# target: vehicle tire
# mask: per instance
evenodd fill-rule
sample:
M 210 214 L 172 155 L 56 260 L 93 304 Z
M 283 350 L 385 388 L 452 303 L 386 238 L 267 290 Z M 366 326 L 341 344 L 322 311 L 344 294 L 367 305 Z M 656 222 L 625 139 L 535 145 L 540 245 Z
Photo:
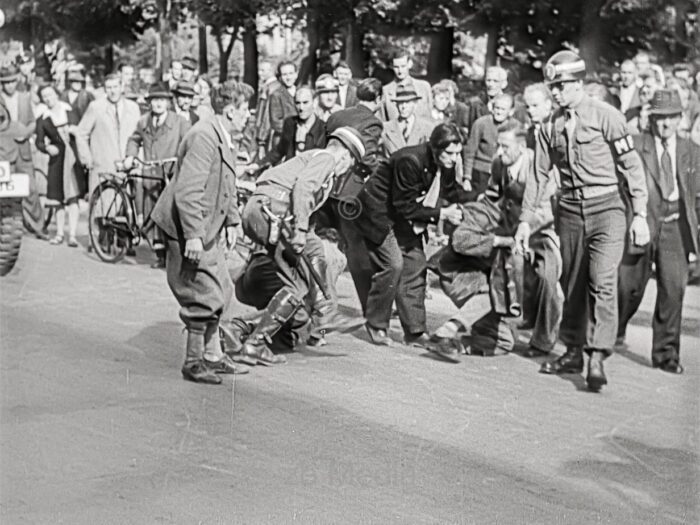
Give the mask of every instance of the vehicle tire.
M 116 263 L 123 259 L 130 243 L 130 236 L 125 230 L 130 228 L 131 224 L 130 214 L 128 212 L 128 198 L 120 186 L 112 181 L 107 181 L 100 184 L 94 189 L 89 202 L 88 225 L 90 242 L 93 250 L 102 261 L 110 263 Z M 122 225 L 124 229 L 117 227 Z
M 20 251 L 21 244 L 23 233 L 22 208 L 21 199 L 3 199 L 0 203 L 0 276 L 4 276 L 10 272 L 14 266 Z

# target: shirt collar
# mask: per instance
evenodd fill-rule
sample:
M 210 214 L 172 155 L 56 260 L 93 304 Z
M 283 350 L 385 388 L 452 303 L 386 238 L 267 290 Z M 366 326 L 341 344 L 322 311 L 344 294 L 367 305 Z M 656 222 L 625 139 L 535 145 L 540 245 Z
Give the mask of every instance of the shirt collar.
M 677 138 L 674 133 L 666 142 L 666 146 L 668 150 L 672 157 L 675 155 L 676 148 L 677 142 Z M 654 136 L 656 146 L 660 155 L 664 148 L 663 141 L 659 136 Z
M 224 137 L 229 149 L 233 151 L 235 149 L 235 145 L 233 141 L 232 135 L 225 129 L 222 121 L 220 116 L 216 115 L 216 120 Z
M 521 167 L 525 157 L 525 152 L 523 151 L 515 162 L 511 165 L 507 167 L 507 171 L 511 178 L 517 180 Z

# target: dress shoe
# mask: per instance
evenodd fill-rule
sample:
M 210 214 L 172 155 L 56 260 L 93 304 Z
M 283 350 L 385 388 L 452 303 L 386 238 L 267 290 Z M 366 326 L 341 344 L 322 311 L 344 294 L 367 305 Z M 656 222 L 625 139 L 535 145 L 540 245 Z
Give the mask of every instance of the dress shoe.
M 366 324 L 366 328 L 370 338 L 370 340 L 374 345 L 383 346 L 391 346 L 392 341 L 388 335 L 385 329 L 378 329 L 374 328 L 368 324 Z
M 684 370 L 683 366 L 675 360 L 670 360 L 654 365 L 654 367 L 659 369 L 665 372 L 673 374 L 683 374 Z
M 236 374 L 240 375 L 249 373 L 249 369 L 243 366 L 237 365 L 229 356 L 224 354 L 222 358 L 218 361 L 210 361 L 205 358 L 204 362 L 207 367 L 208 368 L 216 373 L 223 374 Z
M 521 355 L 526 358 L 534 358 L 546 356 L 549 352 L 541 350 L 533 346 L 529 346 L 526 350 L 523 351 Z
M 592 352 L 588 362 L 588 370 L 586 380 L 587 385 L 589 390 L 596 392 L 600 391 L 603 386 L 607 384 L 607 380 L 604 372 L 603 361 L 604 357 L 602 352 Z
M 189 364 L 184 364 L 181 371 L 184 379 L 198 383 L 211 384 L 219 384 L 222 382 L 221 378 L 217 376 L 215 372 L 209 368 L 207 366 L 203 361 L 200 361 Z
M 582 373 L 584 364 L 583 359 L 583 353 L 581 347 L 569 347 L 565 354 L 564 354 L 553 361 L 543 363 L 540 369 L 540 373 L 551 374 Z
M 405 345 L 407 346 L 419 348 L 430 349 L 431 345 L 430 337 L 424 333 L 417 334 L 405 334 L 403 340 Z
M 430 344 L 428 350 L 436 356 L 453 363 L 460 363 L 460 349 L 458 348 L 458 344 L 454 339 L 433 335 L 429 339 Z
M 254 366 L 258 364 L 268 366 L 278 364 L 283 364 L 287 362 L 286 358 L 283 356 L 274 354 L 265 343 L 265 340 L 256 342 L 246 341 L 241 350 L 241 352 L 233 357 L 234 361 Z
M 165 258 L 161 257 L 159 257 L 155 263 L 151 264 L 151 269 L 162 269 L 166 268 L 166 265 Z

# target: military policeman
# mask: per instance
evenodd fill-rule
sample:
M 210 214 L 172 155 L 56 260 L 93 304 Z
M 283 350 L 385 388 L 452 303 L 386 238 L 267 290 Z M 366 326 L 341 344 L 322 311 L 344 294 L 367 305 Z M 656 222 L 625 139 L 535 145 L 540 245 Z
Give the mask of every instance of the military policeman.
M 222 383 L 217 373 L 245 372 L 222 353 L 219 341 L 219 321 L 225 306 L 232 297 L 233 285 L 225 263 L 220 237 L 231 247 L 235 242 L 236 227 L 240 222 L 235 185 L 235 149 L 232 136 L 242 131 L 249 116 L 248 101 L 253 92 L 248 85 L 227 81 L 212 92 L 212 105 L 215 115 L 199 121 L 187 132 L 179 148 L 176 175 L 166 187 L 154 208 L 151 218 L 166 235 L 166 268 L 168 284 L 181 307 L 180 316 L 187 329 L 186 359 L 182 369 L 183 378 L 191 381 L 212 384 Z
M 274 259 L 283 286 L 271 299 L 255 329 L 245 342 L 237 359 L 248 364 L 273 364 L 284 362 L 283 357 L 274 355 L 266 343 L 307 301 L 315 309 L 310 314 L 322 322 L 329 320 L 335 311 L 329 298 L 324 297 L 325 277 L 323 244 L 310 227 L 310 215 L 320 208 L 328 198 L 336 178 L 346 174 L 365 154 L 365 147 L 359 133 L 350 127 L 340 127 L 331 134 L 326 148 L 305 151 L 282 164 L 263 173 L 258 180 L 255 193 L 248 201 L 242 215 L 243 232 L 252 240 L 265 247 Z
M 583 351 L 589 354 L 586 382 L 590 390 L 597 391 L 607 383 L 602 361 L 612 353 L 616 337 L 618 313 L 617 298 L 617 270 L 623 255 L 627 225 L 625 208 L 617 173 L 624 177 L 634 215 L 629 231 L 632 243 L 642 246 L 649 242 L 649 231 L 646 220 L 647 190 L 641 161 L 627 132 L 624 115 L 606 103 L 593 99 L 583 92 L 583 82 L 586 72 L 585 62 L 572 51 L 560 51 L 550 58 L 544 69 L 545 79 L 559 108 L 553 116 L 551 128 L 543 128 L 537 136 L 534 191 L 526 191 L 519 226 L 514 240 L 522 251 L 527 246 L 537 202 L 542 199 L 553 165 L 560 171 L 561 189 L 557 217 L 563 267 L 561 282 L 565 297 L 560 337 L 567 347 L 566 353 L 554 361 L 545 363 L 540 372 L 550 374 L 583 373 Z

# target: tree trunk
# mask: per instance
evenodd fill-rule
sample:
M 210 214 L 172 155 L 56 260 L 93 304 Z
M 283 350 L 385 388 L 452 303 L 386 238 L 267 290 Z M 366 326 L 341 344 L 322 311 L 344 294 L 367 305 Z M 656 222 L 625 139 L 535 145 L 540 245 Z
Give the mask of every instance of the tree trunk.
M 316 56 L 320 41 L 320 23 L 319 8 L 316 1 L 309 1 L 306 16 L 306 27 L 308 43 L 308 54 L 303 60 L 300 68 L 298 82 L 300 85 L 309 83 L 311 79 L 316 78 Z
M 450 27 L 446 27 L 432 35 L 428 58 L 428 62 L 427 79 L 431 84 L 443 79 L 452 77 L 452 63 L 454 43 L 454 28 Z
M 600 15 L 600 12 L 605 0 L 590 0 L 582 3 L 582 17 L 579 41 L 580 56 L 585 62 L 588 71 L 597 71 L 599 68 L 599 59 L 603 53 L 606 34 L 606 25 Z
M 199 69 L 200 73 L 204 74 L 208 74 L 208 60 L 207 37 L 207 29 L 206 25 L 200 23 L 198 30 L 198 43 L 199 65 Z
M 498 57 L 497 56 L 497 44 L 499 29 L 498 25 L 492 23 L 486 22 L 487 34 L 487 45 L 485 61 L 485 67 L 496 65 Z
M 217 33 L 216 38 L 217 44 L 219 51 L 219 82 L 224 83 L 228 77 L 228 64 L 238 33 L 238 26 L 235 26 L 232 31 L 228 45 L 224 47 L 221 33 Z
M 111 74 L 114 70 L 114 46 L 110 41 L 105 47 L 105 74 Z
M 258 58 L 257 35 L 257 27 L 254 19 L 247 23 L 243 37 L 244 55 L 244 70 L 243 81 L 255 89 L 255 94 L 251 102 L 251 106 L 254 106 L 257 102 L 256 98 L 257 94 L 258 80 Z
M 354 15 L 351 20 L 347 23 L 346 31 L 345 44 L 346 55 L 345 59 L 352 71 L 355 78 L 364 78 L 366 71 L 366 59 L 363 44 L 363 34 L 359 24 Z
M 170 21 L 171 1 L 165 0 L 160 11 L 159 20 L 160 59 L 159 63 L 155 64 L 159 80 L 162 80 L 171 67 L 172 55 L 172 49 L 171 45 L 172 39 L 172 30 Z

